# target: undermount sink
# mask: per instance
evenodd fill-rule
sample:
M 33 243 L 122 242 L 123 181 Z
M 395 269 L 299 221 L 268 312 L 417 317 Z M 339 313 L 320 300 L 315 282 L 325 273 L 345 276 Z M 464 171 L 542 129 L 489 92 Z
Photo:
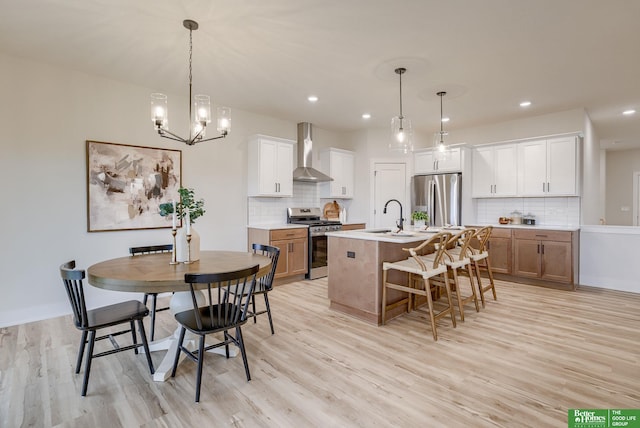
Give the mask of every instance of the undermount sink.
M 389 229 L 371 229 L 369 230 L 364 230 L 361 232 L 378 234 L 391 232 L 391 230 Z

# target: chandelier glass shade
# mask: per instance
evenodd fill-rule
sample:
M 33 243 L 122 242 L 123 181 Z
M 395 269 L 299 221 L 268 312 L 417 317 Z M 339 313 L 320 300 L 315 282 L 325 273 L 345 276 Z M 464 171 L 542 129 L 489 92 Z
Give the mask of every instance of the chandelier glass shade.
M 198 29 L 198 23 L 192 20 L 184 20 L 183 25 L 189 32 L 189 137 L 185 138 L 173 133 L 169 130 L 168 110 L 168 104 L 167 95 L 160 93 L 151 93 L 151 119 L 154 124 L 154 128 L 158 133 L 162 137 L 185 143 L 188 145 L 193 145 L 199 142 L 208 141 L 226 137 L 229 132 L 231 124 L 231 112 L 229 107 L 218 107 L 216 126 L 219 135 L 205 139 L 208 124 L 212 121 L 210 96 L 206 95 L 198 95 L 192 96 L 192 55 L 193 51 L 192 32 Z
M 403 115 L 402 104 L 402 75 L 406 72 L 406 68 L 396 68 L 395 73 L 399 75 L 399 102 L 400 108 L 399 115 L 392 118 L 391 123 L 391 136 L 389 144 L 389 150 L 394 151 L 400 151 L 406 154 L 413 151 L 413 133 L 411 120 Z

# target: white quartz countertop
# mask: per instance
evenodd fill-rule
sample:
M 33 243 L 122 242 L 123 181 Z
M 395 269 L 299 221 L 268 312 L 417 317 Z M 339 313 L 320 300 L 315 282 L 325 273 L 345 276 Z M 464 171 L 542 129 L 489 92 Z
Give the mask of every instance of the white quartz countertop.
M 383 242 L 400 243 L 410 243 L 423 241 L 429 239 L 436 232 L 424 232 L 409 230 L 400 234 L 393 234 L 390 232 L 380 232 L 386 229 L 360 229 L 358 230 L 327 232 L 326 235 L 330 237 L 336 237 Z
M 265 230 L 291 229 L 300 228 L 308 228 L 308 225 L 300 224 L 276 223 L 263 223 L 259 224 L 250 224 L 246 226 L 249 228 Z

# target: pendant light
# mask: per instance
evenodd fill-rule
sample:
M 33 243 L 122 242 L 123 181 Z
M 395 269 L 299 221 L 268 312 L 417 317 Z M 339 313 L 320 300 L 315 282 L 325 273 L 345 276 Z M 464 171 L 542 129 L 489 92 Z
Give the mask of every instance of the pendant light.
M 211 114 L 210 97 L 207 95 L 196 95 L 192 97 L 192 32 L 198 29 L 198 22 L 188 19 L 183 21 L 183 25 L 189 32 L 189 138 L 183 138 L 169 131 L 168 124 L 168 117 L 167 98 L 166 94 L 156 93 L 151 94 L 151 119 L 158 134 L 162 137 L 185 143 L 188 145 L 193 145 L 197 143 L 226 137 L 230 129 L 230 109 L 227 107 L 218 107 L 217 112 L 217 130 L 220 135 L 213 137 L 205 138 L 206 128 L 211 121 Z
M 447 148 L 444 138 L 448 133 L 443 130 L 443 98 L 446 94 L 445 90 L 436 93 L 436 95 L 440 97 L 440 131 L 435 134 L 434 143 L 434 154 L 441 157 L 445 155 Z
M 399 75 L 399 91 L 400 111 L 398 116 L 392 118 L 391 125 L 391 139 L 389 145 L 389 149 L 393 151 L 401 151 L 405 154 L 413 150 L 413 136 L 411 124 L 411 120 L 403 116 L 402 103 L 402 76 L 407 70 L 401 67 L 395 69 L 395 73 Z

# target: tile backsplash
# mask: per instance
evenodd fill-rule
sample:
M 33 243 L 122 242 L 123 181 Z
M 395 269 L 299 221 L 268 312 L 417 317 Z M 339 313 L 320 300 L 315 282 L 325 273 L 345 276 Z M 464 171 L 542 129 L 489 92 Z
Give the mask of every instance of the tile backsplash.
M 530 214 L 535 215 L 536 225 L 553 226 L 579 226 L 580 222 L 580 197 L 551 197 L 547 198 L 500 198 L 476 199 L 476 221 L 483 224 L 497 224 L 499 216 L 510 217 L 512 211 L 519 211 L 524 215 Z
M 321 199 L 319 196 L 319 185 L 315 183 L 293 182 L 293 197 L 287 198 L 253 197 L 248 197 L 247 212 L 248 217 L 247 224 L 255 224 L 286 223 L 286 209 L 290 207 L 317 207 L 322 209 L 326 203 L 332 201 L 329 199 Z M 351 200 L 340 200 L 339 204 L 348 208 Z

